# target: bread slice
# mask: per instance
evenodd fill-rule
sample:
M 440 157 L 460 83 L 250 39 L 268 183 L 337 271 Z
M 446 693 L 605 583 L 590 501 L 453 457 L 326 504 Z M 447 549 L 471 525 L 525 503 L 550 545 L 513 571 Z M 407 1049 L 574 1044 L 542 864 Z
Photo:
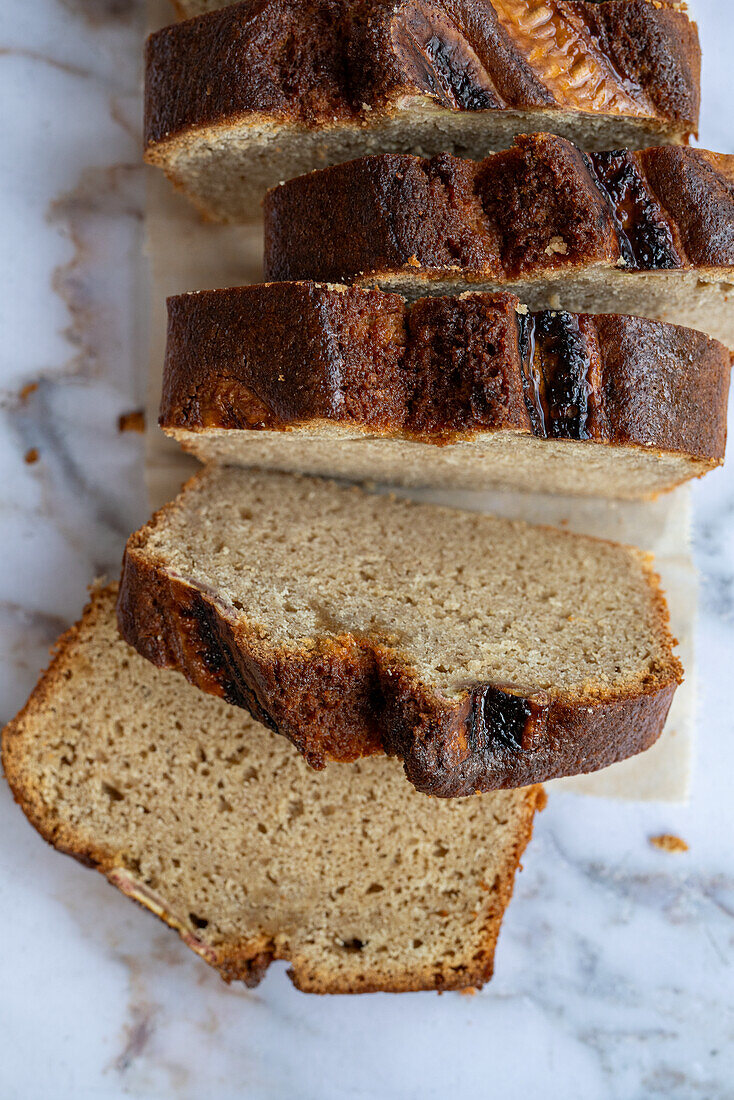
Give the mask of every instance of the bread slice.
M 36 829 L 56 848 L 103 872 L 112 883 L 167 922 L 192 949 L 229 979 L 256 985 L 273 959 L 289 959 L 294 983 L 304 991 L 321 993 L 454 989 L 483 984 L 491 976 L 495 944 L 521 855 L 531 834 L 533 814 L 543 797 L 541 788 L 495 793 L 460 801 L 433 801 L 407 789 L 397 762 L 378 757 L 355 765 L 336 765 L 326 774 L 311 771 L 286 742 L 260 727 L 249 716 L 183 683 L 174 673 L 158 671 L 127 647 L 116 631 L 113 589 L 96 593 L 81 622 L 61 638 L 55 658 L 25 708 L 3 733 L 3 765 L 16 799 Z
M 267 280 L 312 279 L 379 287 L 412 297 L 468 290 L 509 290 L 532 308 L 634 314 L 698 328 L 734 347 L 734 308 L 730 301 L 734 279 L 734 157 L 700 150 L 666 147 L 585 155 L 568 141 L 551 134 L 521 136 L 514 147 L 477 162 L 442 155 L 431 160 L 395 155 L 368 157 L 292 180 L 270 191 L 265 202 L 265 270 Z
M 723 462 L 731 355 L 724 346 L 695 331 L 633 317 L 576 315 L 555 311 L 532 314 L 511 294 L 423 298 L 409 306 L 399 295 L 312 283 L 279 283 L 181 295 L 168 300 L 169 323 L 160 423 L 166 432 L 203 460 L 400 483 L 483 489 L 490 486 L 627 498 L 648 498 Z
M 401 756 L 409 780 L 423 792 L 444 797 L 525 785 L 558 776 L 592 771 L 648 748 L 660 734 L 681 670 L 671 650 L 666 607 L 646 555 L 628 548 L 551 529 L 372 494 L 319 479 L 214 467 L 192 478 L 177 499 L 128 540 L 117 610 L 122 636 L 155 665 L 179 668 L 196 685 L 250 711 L 258 720 L 288 737 L 315 768 L 330 760 L 351 761 L 380 752 Z
M 588 148 L 684 141 L 698 129 L 700 54 L 697 31 L 680 4 L 640 0 L 413 0 L 249 0 L 158 31 L 149 39 L 146 72 L 145 144 L 147 162 L 158 165 L 211 218 L 236 222 L 257 219 L 263 191 L 284 178 L 372 152 L 456 153 L 477 157 L 510 144 L 517 132 L 542 129 L 570 136 Z

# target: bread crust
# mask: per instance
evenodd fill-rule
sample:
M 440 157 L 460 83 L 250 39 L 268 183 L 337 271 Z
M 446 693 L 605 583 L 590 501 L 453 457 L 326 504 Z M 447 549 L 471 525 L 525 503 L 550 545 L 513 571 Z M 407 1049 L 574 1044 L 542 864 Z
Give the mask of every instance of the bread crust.
M 569 140 L 549 134 L 519 136 L 515 146 L 476 163 L 444 154 L 428 160 L 408 155 L 386 154 L 367 157 L 298 177 L 270 190 L 264 200 L 266 281 L 309 280 L 369 284 L 384 277 L 403 272 L 428 283 L 442 276 L 459 276 L 464 280 L 507 282 L 553 276 L 602 265 L 631 272 L 679 269 L 730 270 L 734 267 L 734 157 L 681 147 L 584 155 Z
M 296 124 L 314 128 L 355 121 L 369 127 L 415 98 L 450 111 L 483 110 L 572 110 L 635 117 L 677 142 L 697 131 L 700 94 L 700 49 L 696 26 L 675 3 L 640 0 L 545 0 L 544 4 L 499 0 L 379 0 L 248 0 L 158 31 L 148 42 L 146 73 L 145 142 L 150 161 L 165 159 L 165 146 L 189 133 L 236 122 Z M 537 19 L 543 23 L 546 47 L 542 58 L 537 51 Z
M 305 960 L 289 957 L 272 937 L 263 934 L 238 944 L 212 946 L 183 926 L 166 907 L 164 901 L 145 886 L 125 864 L 124 853 L 88 842 L 81 826 L 70 828 L 61 825 L 39 794 L 27 765 L 27 750 L 37 738 L 47 735 L 47 708 L 52 705 L 60 684 L 80 669 L 77 650 L 86 633 L 95 631 L 95 623 L 114 614 L 116 585 L 95 592 L 80 621 L 58 640 L 50 663 L 22 711 L 2 731 L 2 764 L 14 798 L 32 825 L 49 844 L 88 867 L 98 870 L 109 882 L 174 929 L 188 946 L 217 971 L 226 982 L 242 981 L 252 989 L 259 984 L 273 960 L 286 957 L 292 964 L 289 976 L 299 990 L 315 993 L 397 992 L 459 989 L 483 985 L 492 975 L 494 952 L 502 918 L 512 895 L 515 874 L 525 848 L 531 837 L 535 812 L 546 805 L 542 787 L 528 787 L 519 817 L 514 845 L 487 900 L 481 935 L 481 948 L 468 959 L 464 970 L 452 969 L 445 973 L 426 967 L 425 972 L 412 972 L 385 984 L 383 980 L 366 981 L 354 986 L 326 968 L 317 973 Z
M 409 306 L 400 295 L 304 282 L 260 285 L 176 296 L 168 300 L 168 334 L 159 424 L 167 431 L 196 433 L 208 429 L 271 431 L 324 422 L 439 446 L 490 431 L 512 430 L 546 438 L 586 439 L 613 445 L 631 445 L 684 454 L 704 464 L 690 473 L 702 472 L 723 461 L 731 354 L 725 346 L 692 329 L 620 315 L 575 315 L 552 310 L 530 315 L 513 294 L 479 294 L 421 299 Z M 577 411 L 569 417 L 566 407 L 575 401 Z
M 668 654 L 661 666 L 634 684 L 607 691 L 526 693 L 509 684 L 472 682 L 457 699 L 447 699 L 425 685 L 388 637 L 346 635 L 317 637 L 307 649 L 273 646 L 255 620 L 219 601 L 215 595 L 178 576 L 146 554 L 147 533 L 179 506 L 173 501 L 129 539 L 125 553 L 118 602 L 118 624 L 123 638 L 157 667 L 178 668 L 194 685 L 250 712 L 257 721 L 288 738 L 314 768 L 323 768 L 328 760 L 349 761 L 381 752 L 400 757 L 409 781 L 421 792 L 441 797 L 461 797 L 480 791 L 523 787 L 557 777 L 594 771 L 647 749 L 659 737 L 682 670 L 672 652 L 666 605 L 646 556 L 640 555 L 656 608 L 658 628 Z

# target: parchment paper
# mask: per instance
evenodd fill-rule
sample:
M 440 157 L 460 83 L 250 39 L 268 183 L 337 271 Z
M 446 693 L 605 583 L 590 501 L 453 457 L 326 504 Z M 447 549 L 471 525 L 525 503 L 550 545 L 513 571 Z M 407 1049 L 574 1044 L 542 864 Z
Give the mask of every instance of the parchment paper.
M 690 494 L 686 486 L 651 503 L 632 503 L 502 492 L 484 493 L 435 490 L 395 490 L 413 498 L 565 527 L 569 530 L 624 542 L 653 552 L 670 607 L 673 632 L 679 642 L 678 654 L 686 671 L 685 683 L 677 690 L 663 736 L 650 751 L 591 775 L 552 781 L 547 787 L 612 798 L 682 802 L 688 799 L 695 702 L 695 658 L 693 646 L 697 601 L 697 584 L 689 547 Z M 150 367 L 146 416 L 146 472 L 151 508 L 156 508 L 176 495 L 184 479 L 196 469 L 197 464 L 156 428 L 166 330 L 165 296 L 187 291 L 241 285 L 261 280 L 262 227 L 231 227 L 206 223 L 182 197 L 176 194 L 161 172 L 153 169 L 148 172 L 147 249 L 149 280 Z M 171 21 L 170 8 L 164 0 L 151 0 L 149 25 L 157 27 Z

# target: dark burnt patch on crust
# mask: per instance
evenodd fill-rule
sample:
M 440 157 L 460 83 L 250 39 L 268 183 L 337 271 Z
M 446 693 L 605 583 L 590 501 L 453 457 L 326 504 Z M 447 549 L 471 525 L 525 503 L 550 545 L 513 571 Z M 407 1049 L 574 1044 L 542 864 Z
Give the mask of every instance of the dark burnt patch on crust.
M 601 191 L 609 201 L 618 234 L 622 259 L 629 270 L 654 270 L 682 267 L 682 259 L 675 246 L 672 227 L 663 209 L 648 186 L 633 155 L 627 150 L 588 154 L 589 168 Z
M 470 711 L 467 720 L 467 742 L 472 754 L 485 753 L 498 746 L 512 752 L 531 751 L 538 746 L 546 733 L 549 703 L 549 697 L 542 694 L 529 697 L 507 685 L 496 685 L 488 684 L 472 691 Z
M 463 31 L 451 18 L 444 7 L 421 0 L 411 0 L 399 6 L 391 20 L 391 39 L 396 57 L 407 76 L 416 86 L 435 98 L 443 106 L 450 109 L 480 110 L 505 106 L 505 101 L 500 98 L 487 71 Z
M 599 350 L 590 317 L 559 311 L 542 311 L 520 317 L 524 395 L 534 434 L 541 438 L 588 440 L 600 441 L 609 437 L 609 431 L 602 405 Z

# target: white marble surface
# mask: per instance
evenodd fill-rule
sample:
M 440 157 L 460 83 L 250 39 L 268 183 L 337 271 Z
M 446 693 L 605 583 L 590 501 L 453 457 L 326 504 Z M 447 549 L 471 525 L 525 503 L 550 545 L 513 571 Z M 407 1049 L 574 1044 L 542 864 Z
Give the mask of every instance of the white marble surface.
M 734 1096 L 734 863 L 731 782 L 734 766 L 734 723 L 731 688 L 734 641 L 734 472 L 714 473 L 694 489 L 696 559 L 702 575 L 702 609 L 698 639 L 700 686 L 696 763 L 690 807 L 626 804 L 555 793 L 537 828 L 500 941 L 495 979 L 481 994 L 309 999 L 293 990 L 278 964 L 257 992 L 226 986 L 149 915 L 130 906 L 100 878 L 47 849 L 0 788 L 0 967 L 0 1099 L 9 1100 L 116 1098 L 390 1098 L 581 1097 L 585 1100 L 724 1100 Z M 1 194 L 0 517 L 4 537 L 0 586 L 0 719 L 5 720 L 23 703 L 58 631 L 78 615 L 90 579 L 103 572 L 115 575 L 125 535 L 145 517 L 140 435 L 117 433 L 118 414 L 143 405 L 145 359 L 137 274 L 143 195 L 138 133 L 141 6 L 134 0 L 3 0 L 0 10 L 0 72 L 4 146 Z M 717 0 L 695 0 L 706 55 L 702 145 L 734 152 L 729 94 L 734 11 Z M 650 835 L 675 832 L 691 844 L 688 855 L 670 855 L 650 847 Z M 40 454 L 35 465 L 23 460 L 32 447 Z

